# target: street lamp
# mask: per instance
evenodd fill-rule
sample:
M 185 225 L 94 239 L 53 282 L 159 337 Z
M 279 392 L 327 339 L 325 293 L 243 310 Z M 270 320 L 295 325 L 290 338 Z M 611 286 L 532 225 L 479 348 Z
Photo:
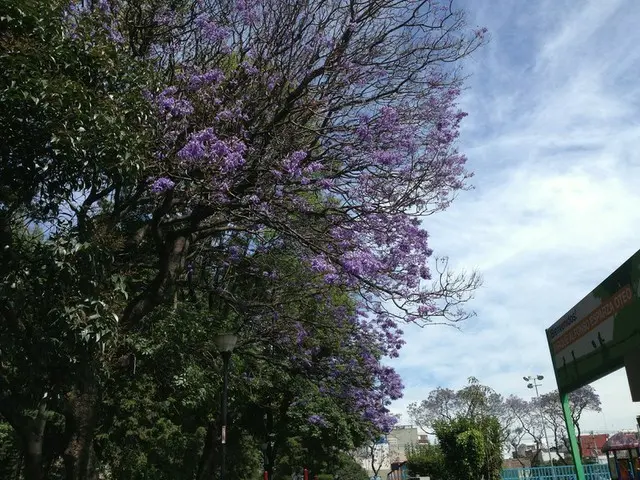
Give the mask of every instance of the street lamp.
M 554 478 L 556 478 L 556 474 L 554 462 L 551 453 L 550 446 L 543 414 L 542 406 L 539 401 L 540 396 L 539 394 L 538 387 L 542 385 L 537 382 L 544 379 L 544 375 L 536 375 L 534 376 L 526 376 L 522 378 L 526 381 L 524 382 L 529 382 L 526 386 L 530 389 L 535 389 L 537 399 L 538 399 L 540 417 L 547 447 L 547 451 L 550 459 L 552 470 L 552 474 Z
M 226 471 L 226 436 L 227 414 L 227 398 L 228 384 L 229 362 L 237 341 L 237 335 L 226 333 L 215 336 L 213 341 L 221 354 L 223 361 L 223 387 L 221 399 L 221 459 L 220 480 L 224 480 Z

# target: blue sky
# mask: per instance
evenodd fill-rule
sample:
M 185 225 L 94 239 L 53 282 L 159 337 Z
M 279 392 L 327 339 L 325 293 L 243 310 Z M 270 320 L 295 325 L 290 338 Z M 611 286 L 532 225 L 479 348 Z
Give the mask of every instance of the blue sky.
M 481 270 L 485 282 L 471 305 L 478 316 L 464 324 L 462 333 L 445 327 L 405 328 L 407 344 L 400 358 L 392 362 L 406 383 L 405 397 L 393 405 L 392 410 L 403 414 L 408 403 L 422 399 L 436 386 L 460 388 L 472 374 L 504 395 L 530 396 L 522 375 L 545 374 L 541 393 L 556 388 L 544 331 L 640 247 L 640 111 L 640 28 L 640 3 L 632 0 L 540 0 L 466 0 L 470 24 L 489 27 L 491 42 L 465 62 L 465 72 L 471 75 L 460 103 L 469 114 L 462 128 L 461 149 L 468 155 L 475 190 L 461 194 L 450 210 L 425 220 L 436 255 L 449 255 L 455 267 Z M 593 384 L 603 400 L 603 414 L 586 415 L 582 429 L 602 431 L 633 427 L 640 408 L 632 403 L 623 369 Z

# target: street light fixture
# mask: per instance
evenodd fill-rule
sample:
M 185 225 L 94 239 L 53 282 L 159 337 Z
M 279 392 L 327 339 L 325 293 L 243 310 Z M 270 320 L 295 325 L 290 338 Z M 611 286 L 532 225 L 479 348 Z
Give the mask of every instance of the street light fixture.
M 544 375 L 537 375 L 533 376 L 526 376 L 522 378 L 527 382 L 529 382 L 526 386 L 530 389 L 535 389 L 536 395 L 539 405 L 539 412 L 546 443 L 547 445 L 547 450 L 551 464 L 553 477 L 556 478 L 556 474 L 554 462 L 551 453 L 550 446 L 543 414 L 542 406 L 539 401 L 540 397 L 538 387 L 542 385 L 537 382 L 544 379 Z
M 229 362 L 234 348 L 237 342 L 237 335 L 226 333 L 215 336 L 213 341 L 221 354 L 223 361 L 223 387 L 221 399 L 221 459 L 220 480 L 224 480 L 226 472 L 226 437 L 227 415 L 227 398 L 228 384 Z
M 216 346 L 221 353 L 227 353 L 225 352 L 231 353 L 234 349 L 237 342 L 237 336 L 229 333 L 220 334 L 214 337 L 214 342 Z

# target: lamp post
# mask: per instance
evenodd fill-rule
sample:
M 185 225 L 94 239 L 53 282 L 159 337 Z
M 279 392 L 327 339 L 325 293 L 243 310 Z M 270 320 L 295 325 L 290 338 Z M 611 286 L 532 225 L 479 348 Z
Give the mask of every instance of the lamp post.
M 221 451 L 220 480 L 224 480 L 226 472 L 226 437 L 227 415 L 227 399 L 228 383 L 229 363 L 232 353 L 237 341 L 236 335 L 227 333 L 218 335 L 214 338 L 214 342 L 221 354 L 223 361 L 223 387 L 221 399 Z
M 545 439 L 547 446 L 547 451 L 550 459 L 552 470 L 552 474 L 554 478 L 556 478 L 556 474 L 554 462 L 552 457 L 546 428 L 544 418 L 542 407 L 539 401 L 540 397 L 538 387 L 542 385 L 537 382 L 544 379 L 544 375 L 524 376 L 523 378 L 525 382 L 529 382 L 527 386 L 530 389 L 535 389 L 536 395 L 539 405 L 539 411 L 540 417 Z

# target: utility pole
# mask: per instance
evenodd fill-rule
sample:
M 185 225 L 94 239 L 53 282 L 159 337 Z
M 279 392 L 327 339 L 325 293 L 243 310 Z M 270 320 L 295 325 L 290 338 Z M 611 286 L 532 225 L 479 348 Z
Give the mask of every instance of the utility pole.
M 553 477 L 557 479 L 554 461 L 552 456 L 543 413 L 542 406 L 540 403 L 540 397 L 538 387 L 542 385 L 537 382 L 544 379 L 543 375 L 524 376 L 523 378 L 525 382 L 529 382 L 527 386 L 530 389 L 535 389 L 536 397 L 538 401 L 539 407 L 539 411 L 541 423 L 543 430 L 545 439 L 547 446 L 547 451 L 551 463 L 552 473 Z

